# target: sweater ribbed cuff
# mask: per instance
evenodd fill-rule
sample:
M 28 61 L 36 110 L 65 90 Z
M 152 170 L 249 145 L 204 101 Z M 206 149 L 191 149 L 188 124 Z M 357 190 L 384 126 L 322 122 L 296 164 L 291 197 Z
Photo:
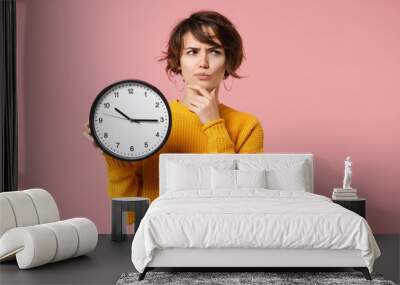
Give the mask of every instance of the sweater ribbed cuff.
M 220 119 L 213 120 L 206 123 L 202 126 L 202 131 L 206 133 L 207 135 L 207 132 L 211 132 L 209 131 L 210 128 L 220 124 L 222 124 L 225 129 L 224 122 L 225 124 L 225 120 L 222 118 L 218 118 Z M 213 130 L 210 131 L 212 132 Z
M 231 138 L 225 125 L 225 120 L 221 118 L 208 122 L 202 126 L 202 129 L 208 138 L 208 151 L 214 153 L 223 153 L 228 152 L 226 153 L 234 152 L 234 145 Z

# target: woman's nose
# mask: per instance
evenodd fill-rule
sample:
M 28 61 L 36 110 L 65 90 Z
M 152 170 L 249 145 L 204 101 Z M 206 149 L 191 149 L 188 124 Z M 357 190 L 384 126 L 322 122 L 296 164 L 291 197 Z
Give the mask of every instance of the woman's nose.
M 207 68 L 209 67 L 208 58 L 207 54 L 202 54 L 200 57 L 199 67 L 203 68 Z

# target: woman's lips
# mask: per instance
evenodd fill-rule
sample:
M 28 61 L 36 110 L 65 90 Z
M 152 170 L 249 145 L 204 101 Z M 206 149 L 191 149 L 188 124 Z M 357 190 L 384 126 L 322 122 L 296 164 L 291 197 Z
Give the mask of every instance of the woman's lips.
M 202 81 L 207 80 L 208 80 L 212 77 L 209 75 L 195 75 L 199 80 L 204 80 Z

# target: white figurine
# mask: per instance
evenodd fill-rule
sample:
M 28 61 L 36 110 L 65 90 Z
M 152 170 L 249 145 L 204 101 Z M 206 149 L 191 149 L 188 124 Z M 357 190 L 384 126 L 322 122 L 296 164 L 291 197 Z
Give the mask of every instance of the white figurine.
M 347 155 L 346 160 L 344 163 L 345 167 L 344 172 L 343 189 L 352 189 L 351 184 L 352 168 L 351 170 L 352 164 L 352 162 L 349 156 L 348 157 Z

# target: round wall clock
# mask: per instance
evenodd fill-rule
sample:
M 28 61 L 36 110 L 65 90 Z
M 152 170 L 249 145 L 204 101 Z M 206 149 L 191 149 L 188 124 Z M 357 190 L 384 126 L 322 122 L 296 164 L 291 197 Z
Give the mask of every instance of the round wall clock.
M 120 160 L 133 161 L 145 159 L 159 150 L 166 142 L 169 136 L 171 128 L 171 112 L 167 101 L 162 93 L 155 87 L 150 84 L 140 80 L 124 80 L 112 84 L 103 89 L 98 95 L 93 103 L 91 108 L 89 122 L 92 135 L 98 146 L 106 153 Z

